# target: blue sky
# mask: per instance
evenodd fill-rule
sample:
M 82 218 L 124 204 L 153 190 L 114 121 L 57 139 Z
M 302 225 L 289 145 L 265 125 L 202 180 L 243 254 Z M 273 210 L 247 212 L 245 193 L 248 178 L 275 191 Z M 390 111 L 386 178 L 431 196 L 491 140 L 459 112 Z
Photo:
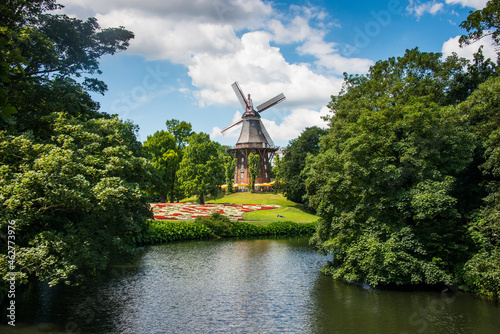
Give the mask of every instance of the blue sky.
M 463 50 L 458 47 L 458 37 L 466 32 L 458 26 L 472 10 L 483 8 L 487 0 L 394 0 L 328 1 L 324 0 L 296 1 L 228 0 L 68 0 L 60 2 L 66 7 L 63 12 L 83 19 L 95 15 L 103 28 L 123 26 L 136 34 L 127 51 L 101 59 L 102 80 L 110 87 L 105 96 L 95 95 L 95 99 L 101 103 L 101 110 L 131 120 L 140 127 L 139 138 L 142 142 L 158 130 L 165 130 L 165 120 L 176 119 L 190 122 L 195 132 L 205 132 L 221 144 L 234 145 L 240 130 L 236 127 L 222 137 L 219 130 L 241 118 L 241 107 L 231 88 L 233 82 L 237 80 L 245 93 L 250 93 L 255 106 L 283 92 L 287 98 L 284 102 L 262 113 L 263 121 L 275 144 L 284 146 L 309 126 L 326 126 L 320 116 L 328 114 L 327 106 L 331 96 L 339 93 L 343 80 L 342 72 L 363 74 L 378 60 L 401 55 L 409 48 L 419 47 L 422 51 L 439 52 L 449 56 L 453 51 L 469 59 L 478 48 L 479 43 Z M 483 40 L 486 55 L 496 57 L 490 40 Z

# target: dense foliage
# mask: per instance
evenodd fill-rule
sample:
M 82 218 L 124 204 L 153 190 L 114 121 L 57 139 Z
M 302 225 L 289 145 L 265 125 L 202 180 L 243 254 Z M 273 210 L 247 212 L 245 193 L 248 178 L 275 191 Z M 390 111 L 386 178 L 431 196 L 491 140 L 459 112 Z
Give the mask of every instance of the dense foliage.
M 133 34 L 122 27 L 116 28 L 100 29 L 96 19 L 92 18 L 83 21 L 63 15 L 45 14 L 46 11 L 56 9 L 60 7 L 54 0 L 32 0 L 28 1 L 14 0 L 6 0 L 0 6 L 0 79 L 2 83 L 0 87 L 0 125 L 12 122 L 20 101 L 18 93 L 23 92 L 22 87 L 30 89 L 33 84 L 49 83 L 54 78 L 66 78 L 70 76 L 83 77 L 83 85 L 86 89 L 102 93 L 106 90 L 106 86 L 102 81 L 85 75 L 99 73 L 98 59 L 103 55 L 112 54 L 126 49 Z
M 184 240 L 232 237 L 268 237 L 291 236 L 312 235 L 315 229 L 315 223 L 298 223 L 286 221 L 282 222 L 273 222 L 266 226 L 260 226 L 240 221 L 233 222 L 229 218 L 218 213 L 214 213 L 210 218 L 197 218 L 195 222 L 181 222 L 151 221 L 148 227 L 139 233 L 136 239 L 139 244 L 153 244 Z
M 494 41 L 497 45 L 500 45 L 500 0 L 489 0 L 485 8 L 471 12 L 466 20 L 459 25 L 466 30 L 468 34 L 461 36 L 460 41 L 461 44 L 471 44 L 478 41 L 486 36 L 491 36 Z
M 167 195 L 170 195 L 170 202 L 183 197 L 183 193 L 182 188 L 179 184 L 177 172 L 179 168 L 183 155 L 183 151 L 187 143 L 189 137 L 192 133 L 192 128 L 191 124 L 183 121 L 173 120 L 167 120 L 166 125 L 168 131 L 160 130 L 149 136 L 143 145 L 153 166 L 156 171 L 156 178 L 151 191 L 155 194 L 160 194 L 160 202 L 165 202 Z
M 465 193 L 481 194 L 482 190 L 480 179 L 472 185 L 473 177 L 466 171 L 477 162 L 477 139 L 462 115 L 453 107 L 456 103 L 466 100 L 468 95 L 478 84 L 476 73 L 495 72 L 491 62 L 480 62 L 481 57 L 468 67 L 479 71 L 464 71 L 465 60 L 451 57 L 443 61 L 440 54 L 425 53 L 409 49 L 404 56 L 377 62 L 365 76 L 346 76 L 343 91 L 337 96 L 332 97 L 329 135 L 322 137 L 320 154 L 314 159 L 310 159 L 306 168 L 308 199 L 321 217 L 313 242 L 321 251 L 332 253 L 333 259 L 325 271 L 337 278 L 366 282 L 372 285 L 387 284 L 453 284 L 461 282 L 464 264 L 469 260 L 474 241 L 468 231 L 468 223 L 474 209 Z
M 172 134 L 175 140 L 175 146 L 174 150 L 175 156 L 170 162 L 172 166 L 171 174 L 170 176 L 171 180 L 170 185 L 170 202 L 174 202 L 174 199 L 178 199 L 182 198 L 184 194 L 184 190 L 182 186 L 179 181 L 177 173 L 179 171 L 180 165 L 184 155 L 184 151 L 189 142 L 189 138 L 193 133 L 191 124 L 187 122 L 174 119 L 170 120 L 167 120 L 166 123 L 167 130 Z
M 143 145 L 150 161 L 156 172 L 155 174 L 156 178 L 150 190 L 153 194 L 159 194 L 160 198 L 160 202 L 165 203 L 167 195 L 172 186 L 172 175 L 176 162 L 180 159 L 175 149 L 175 139 L 172 134 L 164 130 L 160 130 L 151 135 L 149 135 Z
M 179 179 L 188 196 L 196 195 L 199 199 L 200 204 L 204 204 L 204 195 L 212 193 L 216 193 L 225 180 L 224 172 L 222 147 L 218 143 L 211 141 L 208 135 L 203 133 L 194 133 L 189 138 L 189 144 L 184 150 L 184 156 L 180 164 L 178 173 Z
M 236 159 L 231 156 L 225 154 L 224 159 L 224 163 L 225 179 L 227 188 L 226 189 L 226 194 L 231 194 L 233 191 L 234 182 L 234 178 L 236 167 Z
M 320 137 L 326 134 L 328 130 L 313 126 L 305 129 L 297 138 L 290 141 L 284 152 L 283 158 L 277 161 L 275 168 L 280 180 L 279 190 L 283 192 L 286 198 L 294 202 L 304 204 L 308 206 L 304 196 L 306 194 L 305 181 L 306 177 L 302 172 L 306 165 L 306 158 L 310 155 L 314 156 L 318 154 L 320 149 L 319 145 Z
M 469 230 L 478 250 L 465 265 L 465 279 L 469 287 L 474 291 L 495 297 L 500 299 L 500 120 L 500 77 L 492 77 L 482 85 L 463 103 L 459 105 L 457 109 L 471 129 L 477 139 L 476 155 L 480 156 L 482 164 L 476 166 L 482 173 L 481 183 L 485 188 L 486 193 L 483 203 L 469 225 Z
M 86 90 L 102 92 L 106 89 L 104 83 L 92 77 L 82 78 L 80 84 L 71 78 L 99 73 L 98 60 L 101 56 L 124 50 L 133 34 L 123 28 L 101 29 L 94 18 L 83 21 L 62 15 L 45 14 L 45 10 L 58 8 L 54 1 L 46 0 L 17 1 L 9 0 L 0 4 L 0 71 L 0 104 L 2 120 L 0 131 L 0 230 L 6 234 L 8 224 L 15 225 L 15 268 L 9 268 L 7 260 L 7 237 L 0 238 L 0 258 L 1 290 L 3 290 L 7 272 L 20 271 L 15 281 L 20 282 L 36 279 L 54 284 L 59 282 L 74 283 L 94 276 L 107 265 L 112 254 L 127 252 L 134 247 L 132 238 L 151 214 L 142 194 L 151 178 L 151 168 L 136 137 L 137 127 L 101 112 Z

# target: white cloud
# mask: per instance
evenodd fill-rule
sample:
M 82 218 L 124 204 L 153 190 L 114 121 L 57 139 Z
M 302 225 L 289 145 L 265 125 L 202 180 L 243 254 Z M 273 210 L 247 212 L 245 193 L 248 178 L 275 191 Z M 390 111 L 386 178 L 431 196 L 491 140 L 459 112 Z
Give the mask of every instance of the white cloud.
M 167 20 L 185 21 L 189 21 L 196 17 L 196 22 L 205 23 L 218 23 L 225 24 L 229 23 L 240 28 L 243 27 L 250 27 L 256 24 L 260 24 L 263 17 L 269 16 L 272 12 L 272 7 L 260 0 L 196 0 L 192 1 L 178 0 L 170 0 L 166 1 L 158 0 L 144 0 L 140 1 L 134 0 L 67 0 L 63 3 L 66 6 L 65 11 L 77 15 L 89 15 L 104 14 L 123 10 L 125 9 L 140 13 L 147 19 L 154 17 L 163 18 Z
M 278 124 L 276 121 L 272 121 L 264 118 L 262 120 L 267 131 L 271 134 L 274 141 L 288 141 L 299 136 L 300 134 L 306 127 L 317 126 L 325 128 L 327 124 L 321 117 L 329 114 L 329 109 L 325 106 L 318 111 L 304 108 L 295 109 Z
M 140 2 L 133 0 L 67 0 L 67 12 L 93 11 L 102 27 L 124 26 L 135 34 L 127 53 L 141 55 L 150 60 L 165 60 L 188 66 L 193 85 L 200 89 L 197 96 L 201 105 L 233 102 L 229 86 L 235 79 L 245 82 L 256 94 L 269 91 L 270 86 L 277 86 L 277 90 L 288 91 L 289 101 L 296 105 L 306 105 L 314 100 L 316 104 L 340 89 L 340 80 L 336 77 L 345 72 L 365 74 L 373 62 L 367 59 L 347 58 L 340 55 L 336 44 L 325 42 L 326 26 L 338 26 L 335 20 L 329 18 L 327 13 L 313 6 L 290 6 L 290 14 L 274 13 L 271 5 L 260 0 L 196 0 L 195 4 L 182 0 L 144 0 Z M 281 44 L 297 43 L 297 54 L 302 55 L 311 55 L 317 59 L 313 64 L 288 63 L 278 48 L 271 46 L 271 42 Z M 251 30 L 239 39 L 236 32 L 242 29 Z
M 489 0 L 445 0 L 446 4 L 459 4 L 463 7 L 470 7 L 476 9 L 481 9 L 485 7 L 488 1 Z
M 220 56 L 216 56 L 209 54 L 196 55 L 193 59 L 193 64 L 189 66 L 189 74 L 193 80 L 193 84 L 199 88 L 198 98 L 202 105 L 225 104 L 237 105 L 237 100 L 230 86 L 232 82 L 239 81 L 245 93 L 251 93 L 255 106 L 282 92 L 287 96 L 286 107 L 306 106 L 317 107 L 323 106 L 329 101 L 330 95 L 340 90 L 343 80 L 339 78 L 329 77 L 315 73 L 306 65 L 288 63 L 277 48 L 269 45 L 270 37 L 268 33 L 258 31 L 244 34 L 241 39 L 242 47 L 237 53 Z
M 229 85 L 236 80 L 246 84 L 254 94 L 267 98 L 264 93 L 270 91 L 278 93 L 285 92 L 293 106 L 314 104 L 312 108 L 328 101 L 330 95 L 340 89 L 342 80 L 336 77 L 345 72 L 365 74 L 373 62 L 367 59 L 347 58 L 340 55 L 334 43 L 325 43 L 326 27 L 318 21 L 327 19 L 326 13 L 313 7 L 291 6 L 292 17 L 277 15 L 270 19 L 271 7 L 258 0 L 227 1 L 197 0 L 197 6 L 179 0 L 164 2 L 157 0 L 146 0 L 140 3 L 129 0 L 114 0 L 105 2 L 94 0 L 70 0 L 71 8 L 93 9 L 102 27 L 124 26 L 135 34 L 127 53 L 141 55 L 150 60 L 166 60 L 187 66 L 194 86 L 200 89 L 196 94 L 201 106 L 219 103 L 233 105 L 234 99 Z M 271 42 L 281 44 L 297 43 L 297 54 L 302 55 L 313 55 L 317 60 L 312 64 L 291 63 L 286 61 L 279 48 L 271 46 Z M 250 31 L 239 38 L 235 31 L 243 26 Z M 311 19 L 317 27 L 312 27 Z
M 419 20 L 421 16 L 422 16 L 427 13 L 434 15 L 443 10 L 444 4 L 435 1 L 422 3 L 419 1 L 410 0 L 409 4 L 406 9 L 409 14 L 411 15 L 415 15 Z
M 456 52 L 459 57 L 463 57 L 472 60 L 473 58 L 473 54 L 477 52 L 480 46 L 483 45 L 483 53 L 486 58 L 491 58 L 494 62 L 497 58 L 497 55 L 492 37 L 488 36 L 475 43 L 460 48 L 459 44 L 459 40 L 460 36 L 455 37 L 450 39 L 444 43 L 442 49 L 443 57 L 451 56 L 453 52 Z
M 304 55 L 308 54 L 314 56 L 316 59 L 315 64 L 320 69 L 324 69 L 336 75 L 340 75 L 345 72 L 352 73 L 366 73 L 374 63 L 374 62 L 368 59 L 354 58 L 347 58 L 340 55 L 337 48 L 337 44 L 325 42 L 324 39 L 316 35 L 310 38 L 300 46 L 297 50 L 300 54 Z
M 339 92 L 343 82 L 342 72 L 365 74 L 373 62 L 367 59 L 351 58 L 341 55 L 338 44 L 324 40 L 330 29 L 340 29 L 338 21 L 323 10 L 313 6 L 301 6 L 291 5 L 288 12 L 278 12 L 272 8 L 271 2 L 260 0 L 171 0 L 167 1 L 159 0 L 67 0 L 65 11 L 76 16 L 96 16 L 102 28 L 122 26 L 134 32 L 135 37 L 126 53 L 139 55 L 151 60 L 163 60 L 186 66 L 195 89 L 178 88 L 194 94 L 200 106 L 217 105 L 239 106 L 230 84 L 238 80 L 246 94 L 251 93 L 256 106 L 283 91 L 288 100 L 264 114 L 266 124 L 277 140 L 284 139 L 288 140 L 299 134 L 305 127 L 324 123 L 319 117 L 332 94 Z M 295 47 L 295 55 L 287 54 L 287 59 L 279 48 L 281 44 Z M 313 56 L 313 62 L 300 63 L 301 56 Z M 218 137 L 220 129 L 213 128 L 211 137 Z M 234 130 L 229 136 L 239 132 Z
M 302 42 L 312 35 L 316 34 L 320 34 L 321 32 L 314 29 L 309 25 L 309 21 L 305 17 L 297 16 L 292 19 L 290 23 L 287 24 L 281 21 L 274 19 L 269 21 L 269 28 L 273 35 L 273 41 L 284 44 Z
M 134 32 L 135 37 L 128 49 L 128 53 L 141 55 L 150 60 L 159 60 L 164 59 L 181 64 L 189 64 L 193 55 L 203 52 L 207 52 L 215 55 L 233 52 L 238 49 L 240 42 L 231 26 L 207 22 L 194 24 L 188 21 L 169 20 L 158 16 L 145 17 L 144 13 L 129 9 L 123 9 L 104 14 L 96 14 L 98 21 L 104 27 L 120 26 L 121 25 Z

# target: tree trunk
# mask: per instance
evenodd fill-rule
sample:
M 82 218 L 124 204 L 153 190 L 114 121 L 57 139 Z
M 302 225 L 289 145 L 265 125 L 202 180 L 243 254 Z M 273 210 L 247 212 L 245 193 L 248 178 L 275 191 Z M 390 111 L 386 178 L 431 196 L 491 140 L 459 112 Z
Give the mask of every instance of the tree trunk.
M 166 197 L 164 192 L 161 192 L 160 195 L 160 201 L 161 203 L 165 203 L 166 201 Z
M 170 195 L 170 203 L 174 203 L 174 195 L 175 185 L 176 171 L 174 170 L 172 174 L 172 179 Z
M 200 204 L 205 204 L 204 201 L 204 196 L 203 192 L 202 192 L 199 197 L 199 200 Z

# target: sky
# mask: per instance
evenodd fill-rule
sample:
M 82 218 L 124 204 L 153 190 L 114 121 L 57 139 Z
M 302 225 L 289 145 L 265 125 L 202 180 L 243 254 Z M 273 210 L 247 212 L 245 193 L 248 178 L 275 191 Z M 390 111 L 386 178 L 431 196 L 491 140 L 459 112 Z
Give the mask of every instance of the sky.
M 342 87 L 343 74 L 365 74 L 376 61 L 404 55 L 405 50 L 417 47 L 424 52 L 442 52 L 444 57 L 454 53 L 470 59 L 482 43 L 486 57 L 497 58 L 491 40 L 485 39 L 464 49 L 459 48 L 458 38 L 467 32 L 459 26 L 471 10 L 483 9 L 488 0 L 324 0 L 296 1 L 227 0 L 62 0 L 64 14 L 83 19 L 95 16 L 102 28 L 122 26 L 136 34 L 127 51 L 101 58 L 99 67 L 104 73 L 98 77 L 108 85 L 108 90 L 104 96 L 96 94 L 92 97 L 101 104 L 101 110 L 139 125 L 139 140 L 144 141 L 158 130 L 166 130 L 165 121 L 171 119 L 190 122 L 195 132 L 204 132 L 223 145 L 235 145 L 241 128 L 235 127 L 221 135 L 220 130 L 240 119 L 243 111 L 231 87 L 236 80 L 246 95 L 250 93 L 255 107 L 282 92 L 287 100 L 261 113 L 265 127 L 276 145 L 285 146 L 306 128 L 312 126 L 327 127 L 322 117 L 330 113 L 327 107 L 332 95 L 337 95 Z

